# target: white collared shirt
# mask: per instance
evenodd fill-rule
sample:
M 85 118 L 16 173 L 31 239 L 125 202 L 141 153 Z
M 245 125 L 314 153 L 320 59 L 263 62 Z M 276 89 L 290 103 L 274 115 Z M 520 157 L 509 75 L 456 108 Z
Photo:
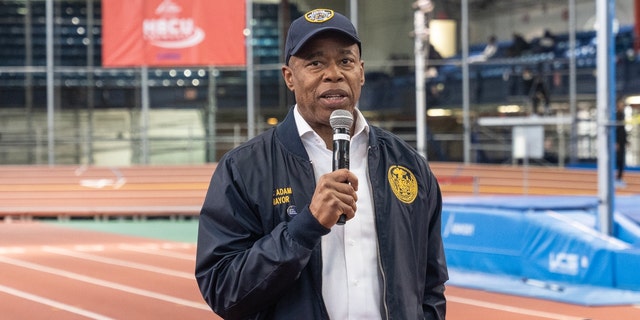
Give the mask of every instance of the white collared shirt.
M 323 236 L 321 242 L 323 267 L 322 293 L 330 318 L 334 320 L 351 319 L 381 319 L 381 278 L 378 268 L 378 254 L 373 203 L 368 173 L 367 155 L 369 126 L 360 111 L 356 109 L 357 116 L 354 132 L 350 144 L 350 170 L 358 177 L 357 206 L 355 217 L 343 225 L 335 225 L 329 234 Z M 296 105 L 294 111 L 295 121 L 302 141 L 313 165 L 316 183 L 322 175 L 332 171 L 333 152 L 326 148 L 325 143 L 303 118 Z

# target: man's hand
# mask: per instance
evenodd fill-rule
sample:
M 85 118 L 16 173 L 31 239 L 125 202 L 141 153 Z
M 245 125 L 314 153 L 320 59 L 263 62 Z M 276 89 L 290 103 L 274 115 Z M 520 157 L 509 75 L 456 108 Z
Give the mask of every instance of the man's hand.
M 318 182 L 313 196 L 309 208 L 314 217 L 325 227 L 330 229 L 338 220 L 341 214 L 345 214 L 348 220 L 355 216 L 357 196 L 356 192 L 358 188 L 358 180 L 356 176 L 347 169 L 340 169 L 321 176 Z

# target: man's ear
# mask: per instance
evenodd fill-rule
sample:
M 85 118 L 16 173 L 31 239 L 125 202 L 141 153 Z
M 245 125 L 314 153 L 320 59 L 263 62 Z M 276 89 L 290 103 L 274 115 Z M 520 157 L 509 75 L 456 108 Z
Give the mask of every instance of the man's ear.
M 294 91 L 293 81 L 292 76 L 293 78 L 293 73 L 289 66 L 283 65 L 281 71 L 282 71 L 282 75 L 286 85 L 289 89 L 289 90 Z
M 361 72 L 361 86 L 364 86 L 365 82 L 364 61 L 361 60 L 360 64 Z

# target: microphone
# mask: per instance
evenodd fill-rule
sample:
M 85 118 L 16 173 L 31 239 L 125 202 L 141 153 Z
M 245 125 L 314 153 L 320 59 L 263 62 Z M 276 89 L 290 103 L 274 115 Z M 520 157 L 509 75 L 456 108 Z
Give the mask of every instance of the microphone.
M 333 111 L 330 117 L 329 121 L 333 131 L 333 170 L 341 169 L 345 168 L 349 170 L 350 133 L 350 129 L 353 123 L 353 115 L 348 111 L 339 109 Z M 346 220 L 346 215 L 342 213 L 337 223 L 339 225 L 345 224 Z

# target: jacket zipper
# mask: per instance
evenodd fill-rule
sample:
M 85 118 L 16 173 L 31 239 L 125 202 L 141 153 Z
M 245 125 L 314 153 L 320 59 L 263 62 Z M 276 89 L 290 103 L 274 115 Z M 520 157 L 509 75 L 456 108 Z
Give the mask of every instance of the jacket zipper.
M 372 196 L 374 212 L 374 221 L 376 225 L 376 242 L 377 258 L 379 271 L 381 275 L 382 285 L 382 304 L 384 311 L 384 318 L 388 320 L 390 318 L 389 314 L 389 310 L 387 302 L 387 282 L 385 273 L 383 267 L 381 257 L 379 238 L 378 231 L 378 223 L 376 205 L 376 197 L 372 195 L 374 195 L 373 185 L 371 181 L 371 175 L 367 174 L 369 182 L 369 191 Z M 371 146 L 369 146 L 367 154 L 370 156 Z
M 313 284 L 317 293 L 320 298 L 321 319 L 329 319 L 328 314 L 324 300 L 322 292 L 322 288 L 323 287 L 318 288 L 314 280 Z M 316 263 L 319 267 L 320 271 L 320 282 L 322 287 L 322 280 L 323 281 L 322 277 L 322 270 L 323 266 L 322 257 L 322 247 L 320 243 L 320 249 L 318 255 L 316 259 Z M 313 166 L 313 161 L 309 160 L 310 165 L 314 183 L 315 186 L 315 172 Z
M 389 319 L 389 309 L 387 303 L 387 284 L 386 277 L 382 264 L 381 258 L 380 256 L 379 241 L 377 241 L 378 261 L 378 265 L 380 272 L 382 280 L 382 302 L 384 310 L 385 319 Z

